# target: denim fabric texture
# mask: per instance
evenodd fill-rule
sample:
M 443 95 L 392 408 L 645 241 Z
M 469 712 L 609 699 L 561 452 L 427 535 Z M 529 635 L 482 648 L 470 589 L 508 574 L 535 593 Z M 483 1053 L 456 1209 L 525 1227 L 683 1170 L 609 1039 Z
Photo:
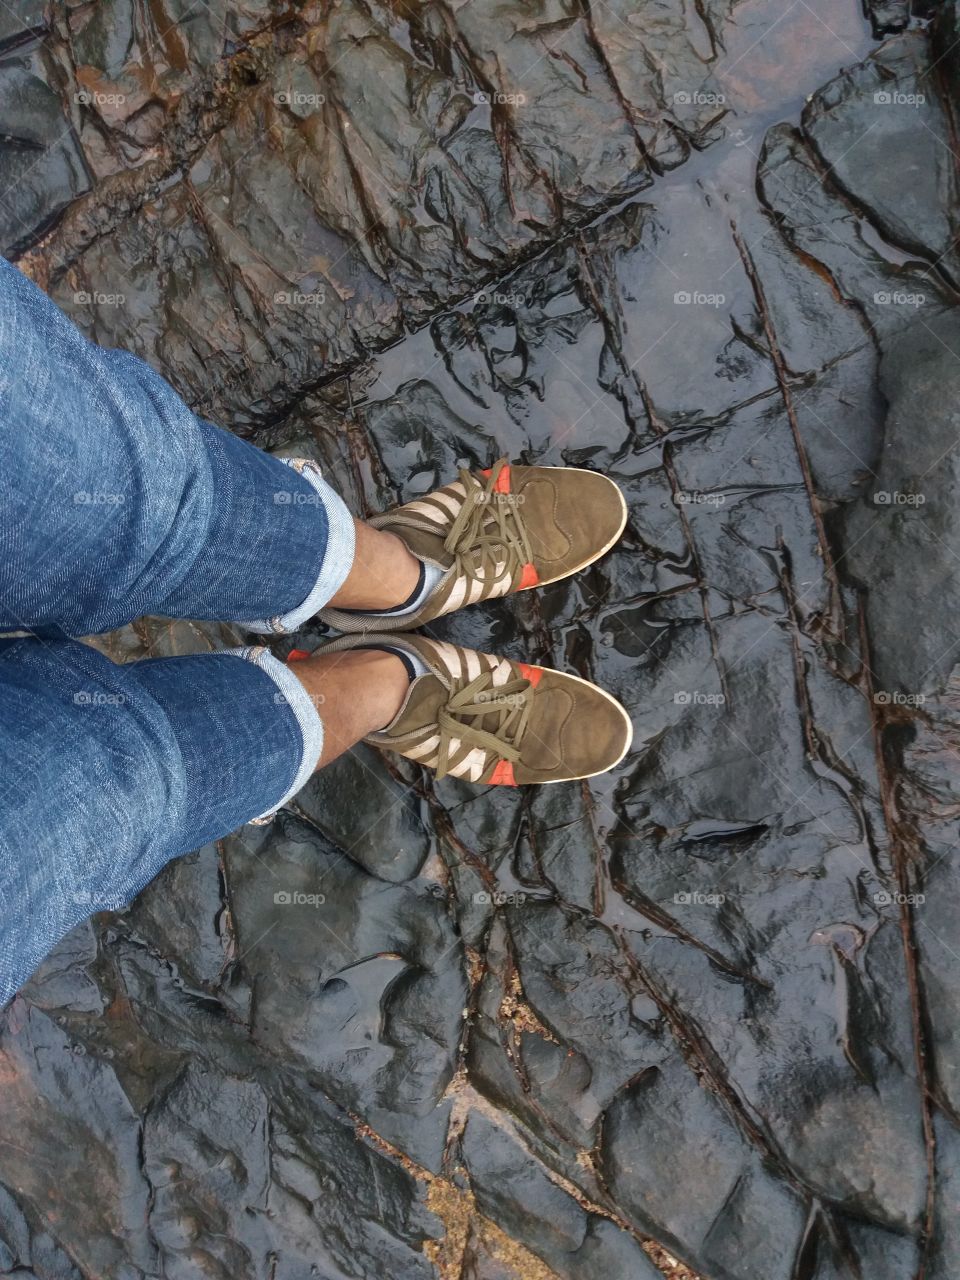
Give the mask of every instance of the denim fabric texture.
M 293 630 L 326 603 L 347 577 L 354 557 L 354 524 L 345 506 L 311 462 L 277 459 L 194 415 L 171 387 L 139 358 L 96 346 L 27 278 L 0 257 L 0 633 L 27 633 L 0 640 L 0 1005 L 8 1001 L 57 941 L 92 912 L 122 907 L 171 860 L 283 804 L 311 774 L 322 747 L 322 720 L 291 672 L 261 647 L 117 665 L 76 638 L 109 630 L 146 615 L 231 621 L 265 634 Z

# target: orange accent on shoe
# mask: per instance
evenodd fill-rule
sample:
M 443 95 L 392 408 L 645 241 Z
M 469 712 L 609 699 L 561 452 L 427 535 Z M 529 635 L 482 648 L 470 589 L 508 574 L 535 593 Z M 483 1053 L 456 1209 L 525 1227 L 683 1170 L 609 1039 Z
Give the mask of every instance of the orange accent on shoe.
M 297 648 L 291 650 L 287 657 L 287 662 L 293 662 L 306 659 L 312 656 L 311 652 L 301 649 L 295 649 Z
M 498 475 L 493 491 L 499 493 L 510 493 L 511 476 L 509 464 L 506 463 Z M 492 472 L 492 468 L 487 468 L 480 471 L 483 476 L 489 478 Z
M 523 567 L 521 577 L 518 585 L 517 590 L 524 590 L 535 586 L 539 584 L 539 575 L 534 565 L 528 562 Z
M 529 681 L 534 689 L 539 683 L 543 674 L 543 669 L 523 663 L 517 663 L 518 667 L 523 678 Z
M 489 784 L 496 785 L 517 786 L 514 774 L 513 764 L 505 760 L 499 760 L 489 780 Z

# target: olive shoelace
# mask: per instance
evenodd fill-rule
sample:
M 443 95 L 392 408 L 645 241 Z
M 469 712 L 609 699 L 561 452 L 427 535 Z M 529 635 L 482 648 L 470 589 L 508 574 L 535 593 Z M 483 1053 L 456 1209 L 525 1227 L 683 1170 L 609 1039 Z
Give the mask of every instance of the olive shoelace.
M 452 692 L 445 705 L 440 707 L 438 717 L 440 744 L 436 775 L 440 780 L 474 747 L 513 763 L 519 761 L 522 739 L 529 721 L 532 687 L 530 681 L 520 676 L 512 677 L 502 684 L 494 685 L 491 671 L 485 671 L 461 688 Z M 491 727 L 481 727 L 484 718 L 494 718 Z M 451 747 L 459 742 L 454 760 Z
M 466 469 L 459 469 L 459 477 L 467 495 L 444 541 L 445 550 L 454 556 L 458 569 L 469 578 L 491 584 L 498 578 L 497 567 L 506 555 L 506 570 L 512 579 L 518 576 L 524 565 L 532 562 L 533 558 L 517 495 L 494 491 L 498 478 L 508 459 L 504 456 L 494 464 L 485 482 Z

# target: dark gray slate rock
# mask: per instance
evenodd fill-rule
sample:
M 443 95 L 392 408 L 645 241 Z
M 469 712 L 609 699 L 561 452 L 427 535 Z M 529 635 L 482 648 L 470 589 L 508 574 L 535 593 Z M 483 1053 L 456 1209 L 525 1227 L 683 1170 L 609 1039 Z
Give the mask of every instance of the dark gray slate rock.
M 430 839 L 422 818 L 422 806 L 410 784 L 402 775 L 394 776 L 384 757 L 374 749 L 361 746 L 314 776 L 293 802 L 295 810 L 306 817 L 349 858 L 373 874 L 391 882 L 399 883 L 414 878 L 429 853 Z
M 128 912 L 98 918 L 63 943 L 1 1018 L 3 1181 L 0 1236 L 11 1257 L 40 1276 L 44 1232 L 86 1275 L 373 1276 L 517 1280 L 521 1271 L 490 1235 L 499 1227 L 563 1277 L 650 1273 L 637 1239 L 650 1233 L 709 1280 L 953 1279 L 957 1053 L 951 1018 L 960 940 L 953 938 L 957 694 L 937 656 L 954 642 L 949 585 L 931 601 L 940 565 L 905 520 L 888 522 L 884 562 L 910 565 L 916 597 L 885 600 L 875 535 L 851 536 L 877 488 L 929 466 L 948 429 L 948 383 L 914 333 L 946 339 L 956 303 L 954 155 L 940 88 L 955 85 L 946 16 L 933 29 L 944 77 L 931 77 L 925 34 L 908 31 L 801 102 L 868 42 L 856 12 L 816 2 L 777 13 L 718 3 L 528 9 L 219 6 L 179 25 L 182 60 L 161 49 L 138 81 L 151 31 L 124 4 L 73 7 L 43 44 L 50 66 L 130 101 L 63 104 L 98 183 L 69 207 L 29 266 L 93 337 L 140 351 L 206 412 L 276 448 L 317 456 L 359 513 L 417 494 L 499 454 L 600 468 L 621 483 L 631 514 L 623 544 L 579 579 L 445 620 L 436 634 L 597 679 L 630 708 L 636 750 L 614 775 L 533 795 L 432 780 L 364 752 L 306 790 L 293 811 L 173 866 Z M 877 675 L 929 652 L 942 692 L 923 706 L 874 700 Z M 117 658 L 231 641 L 151 624 L 106 642 Z M 470 1224 L 430 1216 L 425 1170 L 477 1197 Z
M 40 49 L 14 49 L 0 57 L 0 225 L 0 248 L 7 255 L 21 250 L 38 238 L 74 198 L 88 190 L 89 183 L 84 163 L 56 88 L 51 85 L 51 66 Z
M 516 1139 L 478 1113 L 472 1114 L 461 1139 L 461 1151 L 479 1209 L 543 1259 L 565 1280 L 605 1280 L 612 1275 L 630 1276 L 632 1280 L 657 1280 L 661 1273 L 650 1262 L 638 1243 L 608 1220 L 585 1211 L 567 1192 L 550 1180 L 537 1160 Z
M 960 591 L 953 569 L 960 547 L 960 517 L 956 500 L 960 461 L 960 322 L 952 314 L 911 325 L 890 347 L 881 365 L 881 388 L 889 404 L 882 453 L 871 493 L 849 514 L 847 571 L 868 588 L 867 615 L 874 656 L 875 698 L 924 695 L 941 690 L 960 655 L 960 636 L 956 636 Z
M 958 228 L 956 169 L 950 162 L 951 124 L 928 69 L 927 40 L 919 33 L 911 33 L 884 44 L 876 54 L 814 95 L 804 114 L 804 130 L 834 182 L 853 198 L 868 190 L 871 221 L 890 243 L 931 259 L 956 282 L 959 262 L 954 249 Z M 902 159 L 896 167 L 884 163 L 881 155 L 892 146 Z

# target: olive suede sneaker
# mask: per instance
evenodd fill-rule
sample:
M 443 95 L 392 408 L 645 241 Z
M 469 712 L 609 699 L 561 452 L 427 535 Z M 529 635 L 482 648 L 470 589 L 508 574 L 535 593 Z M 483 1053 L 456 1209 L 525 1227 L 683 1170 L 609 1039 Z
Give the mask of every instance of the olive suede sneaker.
M 458 480 L 428 495 L 371 518 L 370 526 L 397 534 L 420 560 L 442 571 L 442 576 L 419 607 L 402 615 L 326 608 L 318 613 L 321 620 L 343 632 L 409 631 L 463 606 L 557 581 L 582 570 L 609 550 L 621 537 L 627 518 L 626 502 L 615 483 L 599 473 L 578 468 L 511 465 L 504 457 L 488 470 L 474 473 L 461 468 Z
M 385 648 L 405 656 L 409 666 L 424 673 L 413 679 L 399 712 L 389 724 L 363 741 L 393 751 L 437 772 L 438 779 L 448 775 L 481 785 L 526 785 L 588 778 L 613 768 L 626 755 L 632 740 L 632 725 L 626 710 L 608 693 L 578 677 L 478 652 L 419 635 L 393 634 L 382 639 L 356 634 L 340 637 L 317 652 L 328 653 L 361 647 Z

